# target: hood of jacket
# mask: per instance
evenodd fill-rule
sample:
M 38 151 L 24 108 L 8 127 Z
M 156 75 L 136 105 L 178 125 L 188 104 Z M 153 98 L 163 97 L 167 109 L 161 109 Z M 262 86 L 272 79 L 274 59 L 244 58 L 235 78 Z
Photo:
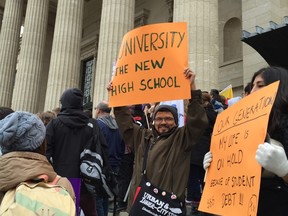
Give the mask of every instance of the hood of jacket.
M 111 129 L 118 129 L 118 126 L 115 119 L 110 115 L 104 115 L 106 116 L 101 116 L 96 119 L 102 122 L 108 127 Z
M 42 175 L 48 175 L 48 181 L 52 181 L 57 175 L 50 164 L 45 156 L 37 153 L 29 152 L 12 152 L 4 155 L 0 157 L 0 191 L 4 192 L 10 189 L 16 187 L 20 183 L 27 180 L 34 179 Z
M 60 99 L 61 105 L 61 111 L 68 109 L 84 110 L 83 109 L 83 94 L 81 90 L 76 88 L 72 88 L 65 90 L 62 95 Z
M 62 105 L 60 113 L 57 116 L 60 121 L 65 125 L 68 127 L 73 128 L 80 128 L 87 125 L 89 118 L 83 111 L 83 94 L 81 90 L 76 88 L 71 88 L 64 91 L 60 99 L 61 105 Z
M 89 121 L 89 117 L 81 110 L 69 109 L 65 109 L 58 114 L 57 118 L 65 125 L 70 128 L 80 128 L 86 126 Z

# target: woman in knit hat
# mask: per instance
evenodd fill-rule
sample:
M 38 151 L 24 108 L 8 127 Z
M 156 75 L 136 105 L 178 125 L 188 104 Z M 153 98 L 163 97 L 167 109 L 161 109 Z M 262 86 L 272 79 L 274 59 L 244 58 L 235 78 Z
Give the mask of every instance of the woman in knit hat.
M 16 187 L 19 183 L 30 180 L 38 180 L 42 179 L 46 182 L 51 182 L 56 178 L 57 174 L 44 155 L 46 148 L 46 144 L 44 140 L 46 132 L 45 126 L 39 117 L 31 113 L 25 112 L 15 112 L 10 114 L 0 121 L 0 147 L 3 154 L 0 158 L 0 204 L 6 191 Z M 74 201 L 75 197 L 72 186 L 67 178 L 60 178 L 57 183 L 59 185 L 64 187 L 69 193 Z

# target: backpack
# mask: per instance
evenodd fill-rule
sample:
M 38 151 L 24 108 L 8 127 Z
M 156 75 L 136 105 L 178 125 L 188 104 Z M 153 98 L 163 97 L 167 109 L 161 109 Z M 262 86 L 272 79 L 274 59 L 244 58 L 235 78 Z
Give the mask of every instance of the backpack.
M 69 193 L 67 192 L 65 188 L 61 186 L 56 184 L 60 178 L 58 175 L 52 183 L 38 182 L 29 181 L 20 183 L 16 188 L 8 190 L 5 194 L 1 203 L 0 210 L 0 215 L 3 216 L 19 215 L 32 216 L 38 215 L 45 216 L 59 215 L 64 216 L 68 216 L 75 215 L 76 211 L 75 204 Z
M 83 182 L 87 189 L 92 195 L 102 197 L 110 197 L 110 198 L 114 197 L 115 193 L 113 189 L 115 180 L 113 175 L 111 173 L 111 169 L 108 163 L 108 154 L 109 156 L 108 147 L 106 141 L 96 121 L 97 120 L 91 122 L 87 125 L 93 128 L 93 135 L 86 144 L 83 150 L 80 155 L 80 175 L 82 179 L 82 184 Z

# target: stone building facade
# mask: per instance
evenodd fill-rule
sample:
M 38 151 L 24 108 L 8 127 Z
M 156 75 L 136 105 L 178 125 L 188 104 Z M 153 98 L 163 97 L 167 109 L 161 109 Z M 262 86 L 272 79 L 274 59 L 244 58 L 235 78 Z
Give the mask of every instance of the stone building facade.
M 257 69 L 267 65 L 263 58 L 252 48 L 241 41 L 243 29 L 254 33 L 256 24 L 268 29 L 270 20 L 282 24 L 284 16 L 288 15 L 288 0 L 282 0 L 149 0 L 28 0 L 0 0 L 0 106 L 10 106 L 15 110 L 23 110 L 33 112 L 52 109 L 59 106 L 59 97 L 66 88 L 77 87 L 83 90 L 85 98 L 84 104 L 86 108 L 91 108 L 100 101 L 107 98 L 106 84 L 110 81 L 114 62 L 124 34 L 128 31 L 143 25 L 166 22 L 187 22 L 189 37 L 189 55 L 188 63 L 190 68 L 197 72 L 197 86 L 203 90 L 209 90 L 213 88 L 222 89 L 232 83 L 235 95 L 241 95 L 243 88 Z

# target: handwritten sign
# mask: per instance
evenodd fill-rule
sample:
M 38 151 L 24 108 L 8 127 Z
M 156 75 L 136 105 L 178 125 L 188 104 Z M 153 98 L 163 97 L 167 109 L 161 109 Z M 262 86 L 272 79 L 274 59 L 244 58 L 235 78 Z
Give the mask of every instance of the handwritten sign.
M 256 151 L 259 144 L 263 143 L 266 135 L 269 116 L 272 107 L 276 96 L 279 83 L 278 81 L 242 99 L 234 105 L 218 115 L 213 131 L 210 149 L 213 155 L 213 160 L 207 172 L 206 181 L 199 208 L 202 211 L 226 216 L 241 216 L 245 215 L 250 216 L 256 216 L 257 212 L 261 174 L 261 167 L 255 159 Z
M 150 25 L 135 29 L 129 32 L 124 36 L 118 56 L 113 79 L 113 88 L 109 94 L 109 105 L 111 107 L 162 101 L 190 98 L 190 86 L 188 81 L 184 76 L 184 69 L 188 64 L 187 23 L 166 23 Z

